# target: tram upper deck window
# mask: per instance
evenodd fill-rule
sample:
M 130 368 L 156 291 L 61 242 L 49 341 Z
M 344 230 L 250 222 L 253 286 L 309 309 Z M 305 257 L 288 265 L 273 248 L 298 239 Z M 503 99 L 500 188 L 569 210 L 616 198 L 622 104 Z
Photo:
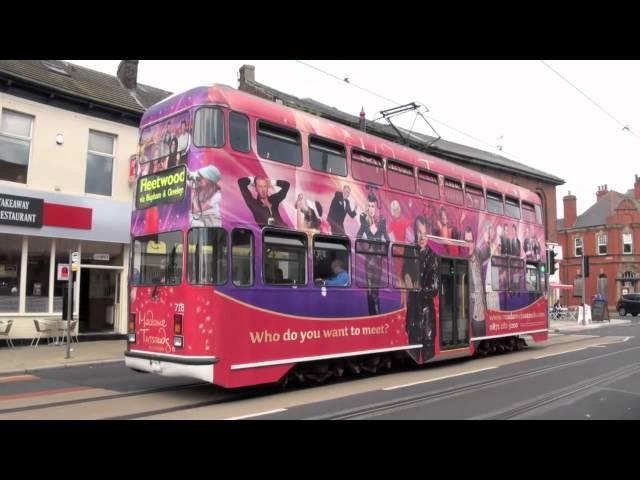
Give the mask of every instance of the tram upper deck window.
M 259 156 L 265 159 L 296 166 L 302 166 L 302 160 L 301 139 L 298 131 L 284 127 L 275 125 L 262 121 L 258 121 L 257 132 L 257 146 Z
M 416 189 L 416 185 L 413 167 L 391 160 L 387 160 L 387 175 L 389 187 L 402 191 L 410 193 L 415 193 Z
M 440 199 L 438 175 L 427 172 L 423 170 L 418 170 L 418 182 L 420 194 L 429 198 L 436 199 Z
M 209 285 L 218 285 L 226 283 L 227 279 L 227 238 L 226 231 L 221 228 L 193 228 L 189 231 L 188 238 L 188 255 L 187 262 L 188 268 L 187 272 L 188 282 L 192 284 Z
M 523 201 L 522 204 L 522 219 L 527 222 L 534 223 L 536 223 L 536 215 L 535 210 L 533 204 L 528 203 Z
M 504 206 L 502 196 L 501 194 L 493 192 L 487 192 L 487 203 L 488 211 L 495 214 L 502 215 L 504 214 Z
M 462 185 L 459 181 L 451 179 L 445 179 L 444 184 L 445 199 L 449 202 L 455 204 L 459 205 L 463 205 L 464 201 L 463 196 Z
M 195 147 L 222 147 L 224 144 L 224 114 L 221 109 L 213 107 L 202 107 L 197 110 L 195 115 L 193 139 Z
M 378 185 L 384 185 L 384 164 L 382 158 L 365 152 L 353 149 L 351 153 L 352 165 L 352 175 L 354 179 Z
M 479 187 L 467 184 L 465 187 L 465 192 L 466 206 L 469 207 L 480 210 L 485 210 L 485 202 L 484 193 L 481 187 Z
M 135 238 L 133 242 L 132 271 L 132 283 L 138 285 L 176 285 L 181 282 L 183 261 L 183 236 L 181 231 L 154 234 Z
M 521 216 L 520 213 L 519 201 L 515 198 L 510 197 L 506 197 L 505 202 L 505 209 L 507 215 L 513 218 L 520 219 Z
M 313 169 L 341 176 L 347 176 L 346 153 L 345 146 L 319 137 L 309 136 L 309 154 L 310 164 Z
M 302 285 L 306 284 L 306 263 L 307 259 L 306 248 L 306 236 L 300 235 L 270 231 L 264 233 L 263 242 L 263 276 L 265 284 L 292 286 Z
M 230 144 L 233 150 L 241 152 L 248 152 L 251 150 L 250 141 L 250 133 L 249 120 L 246 115 L 236 112 L 229 112 L 229 130 Z
M 541 224 L 543 223 L 542 214 L 542 210 L 540 205 L 536 204 L 535 207 L 536 223 Z

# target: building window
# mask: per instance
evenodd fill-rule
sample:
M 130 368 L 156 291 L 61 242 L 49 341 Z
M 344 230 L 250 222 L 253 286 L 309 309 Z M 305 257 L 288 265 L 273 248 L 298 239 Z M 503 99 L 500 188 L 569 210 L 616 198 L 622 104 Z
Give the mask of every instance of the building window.
M 51 251 L 51 238 L 31 237 L 28 240 L 28 254 L 25 310 L 27 313 L 48 312 L 49 283 Z
M 342 287 L 346 287 L 351 284 L 350 267 L 350 248 L 348 240 L 339 239 L 330 237 L 314 237 L 313 246 L 313 272 L 315 284 L 319 286 Z
M 254 285 L 254 247 L 253 234 L 250 230 L 242 229 L 236 229 L 232 231 L 231 241 L 232 245 L 232 274 L 233 284 L 238 287 L 246 287 Z
M 607 234 L 598 234 L 597 237 L 597 254 L 600 255 L 606 255 L 607 253 Z
M 214 147 L 216 148 L 224 146 L 224 115 L 221 109 L 207 107 L 198 109 L 195 116 L 193 139 L 195 147 Z
M 115 136 L 90 130 L 89 139 L 85 185 L 85 192 L 100 195 L 111 196 L 112 191 L 114 152 Z
M 258 154 L 262 158 L 291 165 L 298 166 L 302 166 L 302 157 L 301 140 L 299 132 L 288 128 L 269 124 L 262 121 L 258 122 L 257 141 Z
M 229 112 L 229 127 L 230 143 L 232 148 L 237 151 L 246 153 L 250 151 L 250 139 L 249 120 L 247 116 L 236 112 Z
M 345 147 L 339 144 L 315 137 L 309 137 L 309 154 L 310 164 L 313 169 L 341 176 L 347 176 L 346 154 Z
M 14 235 L 0 235 L 0 241 L 2 245 L 0 249 L 0 313 L 18 313 L 19 309 L 21 264 L 22 244 L 22 237 Z
M 3 109 L 1 113 L 0 124 L 0 180 L 22 183 L 26 183 L 29 163 L 32 132 L 33 117 L 19 113 Z
M 623 233 L 623 254 L 632 254 L 633 250 L 633 240 L 632 233 Z
M 188 239 L 188 258 L 187 263 L 188 267 L 187 274 L 188 282 L 192 284 L 205 285 L 218 285 L 225 284 L 227 280 L 227 235 L 225 230 L 221 228 L 193 228 L 189 230 Z
M 574 249 L 575 255 L 573 256 L 579 257 L 583 255 L 583 239 L 580 237 L 578 237 L 574 239 Z
M 292 286 L 302 285 L 306 284 L 306 263 L 307 257 L 306 236 L 276 232 L 269 232 L 264 234 L 263 241 L 263 276 L 265 284 Z
M 575 297 L 582 297 L 583 287 L 583 279 L 580 277 L 574 280 L 574 284 L 573 295 Z

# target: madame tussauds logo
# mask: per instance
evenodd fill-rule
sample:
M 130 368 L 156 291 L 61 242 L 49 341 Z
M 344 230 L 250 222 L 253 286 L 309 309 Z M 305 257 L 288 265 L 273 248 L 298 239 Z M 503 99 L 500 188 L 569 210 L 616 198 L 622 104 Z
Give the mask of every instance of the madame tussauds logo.
M 159 203 L 176 201 L 180 200 L 184 197 L 186 185 L 186 167 L 180 167 L 180 168 L 158 174 L 146 176 L 139 179 L 137 199 L 137 208 L 147 208 Z

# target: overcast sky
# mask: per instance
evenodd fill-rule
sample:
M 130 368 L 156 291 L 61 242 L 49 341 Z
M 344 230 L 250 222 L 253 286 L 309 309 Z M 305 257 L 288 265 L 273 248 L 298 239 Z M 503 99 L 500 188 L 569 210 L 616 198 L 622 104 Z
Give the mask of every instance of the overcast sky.
M 438 133 L 445 139 L 498 153 L 564 179 L 566 183 L 557 188 L 558 218 L 562 218 L 562 198 L 569 190 L 576 195 L 579 215 L 594 203 L 598 185 L 607 184 L 609 189 L 625 192 L 633 187 L 634 175 L 640 171 L 640 61 L 385 61 L 276 61 L 254 60 L 194 61 L 140 60 L 138 82 L 176 93 L 195 86 L 220 83 L 237 88 L 238 69 L 246 63 L 256 66 L 256 81 L 301 98 L 311 98 L 357 116 L 363 106 L 368 120 L 376 118 L 379 111 L 410 102 L 423 103 L 429 110 L 427 116 Z M 120 60 L 68 60 L 73 63 L 114 75 Z M 428 125 L 412 112 L 393 119 L 400 125 L 433 135 Z M 595 105 L 548 67 L 555 70 L 594 101 Z M 626 124 L 631 130 L 622 130 Z M 502 153 L 496 148 L 502 144 Z

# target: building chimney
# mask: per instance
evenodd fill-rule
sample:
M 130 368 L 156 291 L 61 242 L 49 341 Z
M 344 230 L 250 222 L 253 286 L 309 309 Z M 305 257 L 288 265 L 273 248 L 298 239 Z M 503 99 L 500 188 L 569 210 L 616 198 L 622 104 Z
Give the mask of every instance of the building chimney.
M 248 83 L 255 83 L 255 66 L 245 64 L 240 68 L 239 73 L 239 89 L 243 91 L 243 87 Z
M 567 196 L 563 197 L 564 209 L 564 228 L 572 228 L 576 222 L 577 214 L 577 210 L 576 206 L 577 202 L 576 197 L 569 191 Z
M 597 200 L 601 199 L 600 198 L 608 193 L 608 189 L 606 184 L 598 187 L 598 191 L 596 192 Z
M 366 124 L 365 113 L 363 107 L 361 107 L 360 118 L 359 122 L 359 126 L 360 130 L 365 131 L 366 131 Z
M 640 201 L 640 176 L 636 174 L 635 176 L 634 191 L 634 195 L 635 199 Z
M 122 85 L 126 88 L 130 90 L 135 89 L 137 85 L 137 73 L 139 60 L 122 60 L 119 65 L 117 72 L 117 76 Z

